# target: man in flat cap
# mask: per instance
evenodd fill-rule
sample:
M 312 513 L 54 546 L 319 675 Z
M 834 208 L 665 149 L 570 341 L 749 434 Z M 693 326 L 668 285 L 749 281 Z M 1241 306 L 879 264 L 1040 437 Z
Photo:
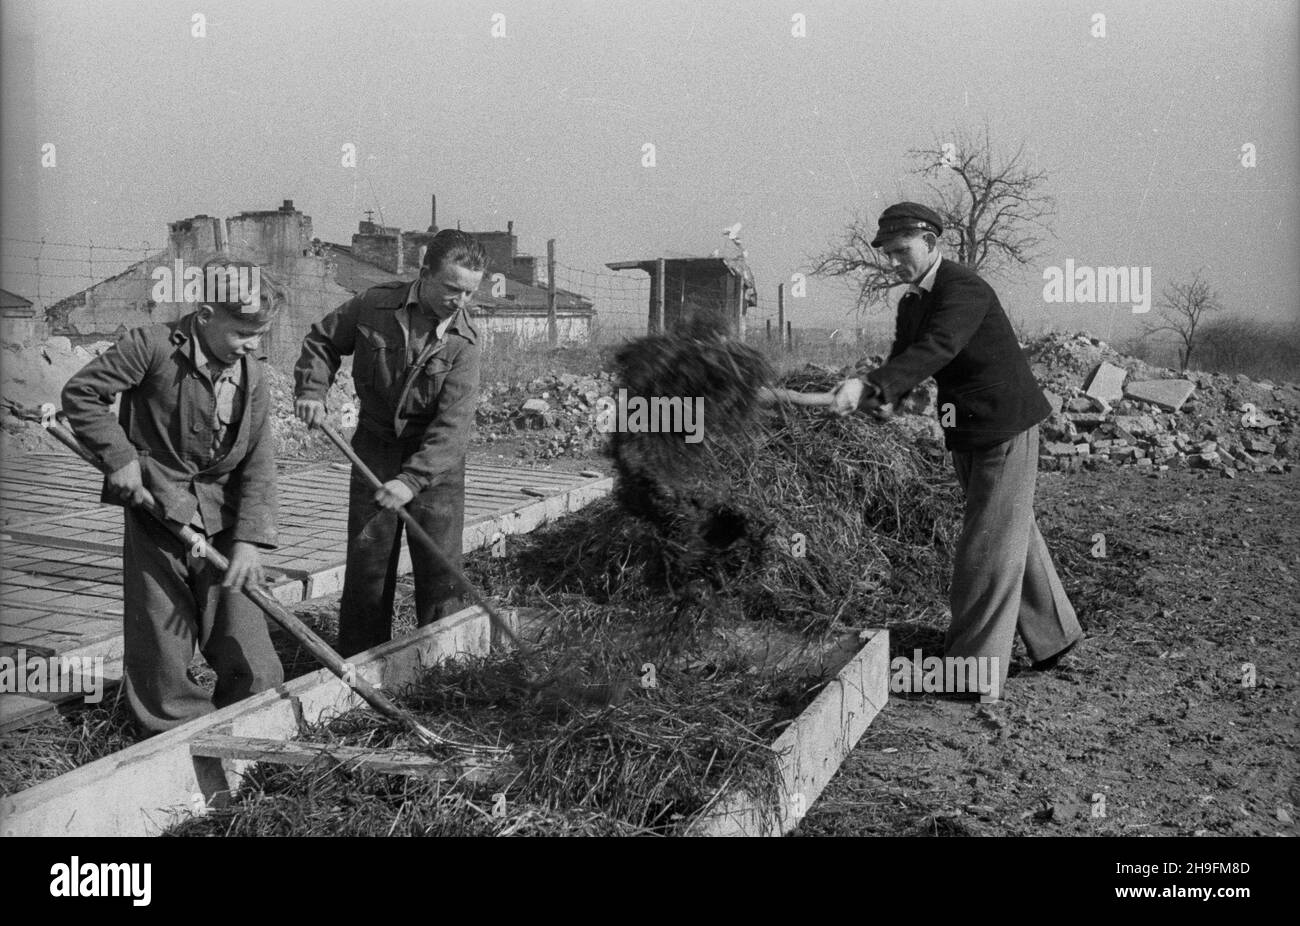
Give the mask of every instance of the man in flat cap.
M 996 293 L 974 270 L 940 256 L 941 216 L 924 205 L 904 201 L 884 210 L 873 244 L 908 287 L 897 309 L 894 340 L 887 362 L 872 371 L 863 363 L 836 388 L 836 412 L 873 411 L 893 404 L 931 375 L 937 380 L 939 416 L 965 498 L 963 529 L 956 549 L 950 599 L 952 616 L 944 647 L 946 657 L 996 657 L 998 693 L 1006 679 L 1015 633 L 1019 631 L 1035 669 L 1051 669 L 1084 635 L 1054 567 L 1033 512 L 1039 441 L 1038 424 L 1050 414 L 1050 406 L 1032 375 Z

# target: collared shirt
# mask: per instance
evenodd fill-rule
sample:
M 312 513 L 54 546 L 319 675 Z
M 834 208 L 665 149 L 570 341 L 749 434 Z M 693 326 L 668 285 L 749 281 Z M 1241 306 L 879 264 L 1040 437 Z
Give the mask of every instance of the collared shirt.
M 406 338 L 407 366 L 414 366 L 426 344 L 432 327 L 435 342 L 443 339 L 456 313 L 453 313 L 433 327 L 427 313 L 421 308 L 418 295 L 419 283 L 418 278 L 410 287 L 405 303 L 395 314 Z
M 933 288 L 939 265 L 942 260 L 941 255 L 937 255 L 934 262 L 928 271 L 918 283 L 910 284 L 906 292 L 919 295 L 923 292 L 927 293 Z
M 191 341 L 193 351 L 192 358 L 196 367 L 212 380 L 216 400 L 213 427 L 213 457 L 219 455 L 232 424 L 237 424 L 241 410 L 240 389 L 242 382 L 242 361 L 238 358 L 230 364 L 223 365 L 208 357 L 202 348 L 197 331 Z
M 217 460 L 229 452 L 237 434 L 237 426 L 243 411 L 242 391 L 243 369 L 242 360 L 237 358 L 234 362 L 224 365 L 209 357 L 203 349 L 196 325 L 192 330 L 193 336 L 190 340 L 192 351 L 191 357 L 197 369 L 211 380 L 215 397 L 211 449 L 213 461 Z M 204 527 L 200 511 L 196 510 L 192 525 L 200 528 Z

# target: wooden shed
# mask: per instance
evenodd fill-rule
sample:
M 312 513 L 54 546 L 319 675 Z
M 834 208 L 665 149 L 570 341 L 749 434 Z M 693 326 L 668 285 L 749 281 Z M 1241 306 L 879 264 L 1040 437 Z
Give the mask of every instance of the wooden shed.
M 697 323 L 706 323 L 734 338 L 743 338 L 745 331 L 745 319 L 749 308 L 758 303 L 752 273 L 742 258 L 708 257 L 665 257 L 607 263 L 608 268 L 615 270 L 642 270 L 650 275 L 651 287 L 647 331 L 652 334 L 669 331 Z

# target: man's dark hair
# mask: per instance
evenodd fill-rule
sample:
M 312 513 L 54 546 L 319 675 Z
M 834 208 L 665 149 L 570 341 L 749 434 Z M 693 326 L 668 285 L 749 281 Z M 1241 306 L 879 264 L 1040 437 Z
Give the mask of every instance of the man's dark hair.
M 461 266 L 470 271 L 485 271 L 487 263 L 487 255 L 479 241 L 469 233 L 454 229 L 443 229 L 437 233 L 427 246 L 422 265 L 435 274 L 448 262 Z

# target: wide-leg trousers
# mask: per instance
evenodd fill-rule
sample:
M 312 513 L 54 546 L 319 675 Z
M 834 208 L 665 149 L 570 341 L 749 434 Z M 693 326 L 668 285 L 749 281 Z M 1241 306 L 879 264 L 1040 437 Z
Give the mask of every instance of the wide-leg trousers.
M 1039 431 L 1036 425 L 1009 440 L 986 450 L 952 453 L 954 467 L 965 496 L 963 527 L 956 549 L 950 599 L 952 618 L 945 642 L 946 657 L 999 657 L 1000 685 L 1006 682 L 1015 634 L 1019 631 L 1031 659 L 1037 662 L 1056 654 L 1084 636 L 1077 617 L 1057 574 L 1032 510 L 1038 465 Z
M 344 587 L 340 608 L 338 650 L 345 658 L 391 639 L 398 566 L 401 557 L 403 526 L 396 513 L 379 508 L 374 502 L 375 489 L 354 468 L 349 490 L 348 541 Z M 451 474 L 415 496 L 406 508 L 457 569 L 461 566 L 464 513 L 465 460 L 461 458 Z M 461 591 L 454 577 L 421 544 L 408 539 L 415 585 L 416 624 L 420 627 L 437 620 L 454 607 Z M 398 477 L 406 460 L 420 448 L 420 439 L 386 442 L 359 428 L 352 441 L 352 448 L 382 482 Z
M 124 660 L 126 697 L 140 725 L 149 732 L 161 732 L 283 682 L 283 670 L 270 639 L 264 615 L 240 590 L 221 588 L 221 578 L 205 560 L 192 558 L 182 542 L 149 514 L 126 509 L 123 548 Z M 197 647 L 218 677 L 212 695 L 189 678 L 187 669 Z M 233 529 L 208 540 L 228 558 L 233 544 Z

